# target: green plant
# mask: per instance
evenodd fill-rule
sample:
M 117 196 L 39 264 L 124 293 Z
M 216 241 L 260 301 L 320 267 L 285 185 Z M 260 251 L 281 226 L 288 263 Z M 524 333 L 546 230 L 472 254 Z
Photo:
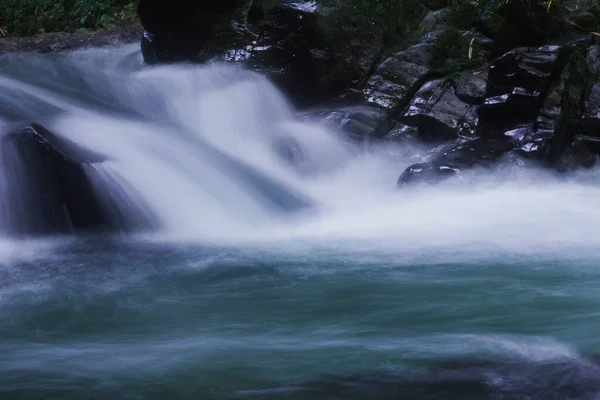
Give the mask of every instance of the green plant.
M 56 32 L 92 31 L 106 29 L 116 26 L 127 25 L 137 22 L 136 6 L 134 1 L 112 0 L 0 0 L 0 35 L 25 36 L 39 33 Z
M 423 15 L 423 7 L 418 0 L 316 0 L 316 3 L 331 10 L 331 19 L 345 20 L 346 24 L 335 24 L 339 26 L 345 26 L 350 30 L 356 29 L 370 32 L 378 35 L 382 34 L 387 39 L 394 37 L 398 33 L 409 29 L 419 22 Z

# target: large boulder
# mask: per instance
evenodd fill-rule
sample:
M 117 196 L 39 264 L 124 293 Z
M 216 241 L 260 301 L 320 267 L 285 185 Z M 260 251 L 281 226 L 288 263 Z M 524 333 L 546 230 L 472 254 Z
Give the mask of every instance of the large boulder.
M 407 110 L 399 120 L 406 125 L 413 126 L 418 129 L 420 138 L 424 141 L 443 141 L 455 139 L 460 136 L 472 138 L 477 124 L 476 107 L 462 101 L 457 95 L 453 79 L 439 79 L 428 82 L 422 86 L 412 99 Z
M 495 165 L 501 158 L 505 154 L 515 147 L 510 141 L 501 139 L 479 139 L 461 143 L 440 155 L 431 161 L 424 163 L 415 164 L 407 168 L 398 180 L 398 186 L 404 186 L 419 183 L 437 183 L 452 177 L 459 176 L 465 171 L 475 167 L 490 167 Z
M 202 52 L 210 36 L 211 31 L 223 18 L 231 14 L 239 5 L 237 0 L 204 1 L 196 2 L 185 0 L 140 0 L 138 6 L 138 14 L 145 31 L 142 40 L 142 51 L 146 62 L 151 64 L 187 61 L 202 61 Z
M 344 10 L 343 3 L 332 9 L 316 5 L 313 1 L 291 0 L 281 0 L 264 15 L 259 25 L 260 36 L 256 36 L 239 24 L 223 24 L 217 27 L 211 42 L 209 58 L 213 60 L 239 63 L 249 68 L 263 73 L 291 98 L 296 105 L 302 107 L 324 102 L 337 96 L 351 88 L 361 87 L 384 47 L 384 33 L 380 26 L 365 26 L 365 22 L 359 16 Z
M 490 137 L 501 135 L 506 131 L 524 123 L 535 120 L 538 111 L 544 99 L 556 77 L 556 71 L 560 71 L 561 63 L 558 57 L 565 53 L 560 46 L 544 46 L 537 48 L 518 48 L 507 53 L 493 61 L 489 70 L 485 99 L 478 111 L 480 122 L 478 129 L 479 134 Z
M 115 199 L 109 191 L 118 187 L 104 188 L 99 186 L 100 179 L 94 179 L 97 172 L 91 165 L 103 163 L 105 157 L 82 148 L 71 142 L 54 134 L 39 124 L 29 124 L 18 128 L 4 127 L 9 129 L 1 137 L 0 148 L 5 198 L 3 198 L 4 214 L 0 220 L 2 230 L 8 233 L 25 235 L 67 233 L 95 231 L 119 231 L 150 227 L 151 223 L 134 215 L 119 215 L 119 205 L 115 204 Z M 135 222 L 144 221 L 145 225 L 131 226 Z
M 579 51 L 575 50 L 570 54 L 568 62 L 561 72 L 558 80 L 551 89 L 543 103 L 531 132 L 524 139 L 520 149 L 541 160 L 555 166 L 563 162 L 563 156 L 573 140 L 574 134 L 573 124 L 581 117 L 582 104 L 588 91 L 588 78 L 590 73 L 585 58 Z
M 404 50 L 388 56 L 378 67 L 366 83 L 362 95 L 365 102 L 390 111 L 404 109 L 423 84 L 434 77 L 461 70 L 477 63 L 469 49 L 470 38 L 464 36 L 452 25 L 445 23 L 433 24 L 432 30 L 426 33 L 415 44 Z

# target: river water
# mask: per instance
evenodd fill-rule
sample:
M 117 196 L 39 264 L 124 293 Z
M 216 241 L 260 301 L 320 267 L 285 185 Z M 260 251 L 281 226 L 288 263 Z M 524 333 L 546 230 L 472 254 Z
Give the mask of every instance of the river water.
M 37 120 L 54 132 L 109 159 L 89 166 L 107 191 L 118 187 L 124 200 L 118 213 L 137 212 L 159 229 L 128 234 L 17 238 L 5 233 L 0 244 L 0 399 L 600 399 L 600 342 L 597 331 L 600 321 L 600 208 L 600 172 L 592 170 L 567 177 L 508 164 L 436 186 L 396 190 L 395 181 L 404 168 L 422 157 L 424 150 L 408 146 L 356 144 L 319 123 L 302 120 L 266 78 L 225 65 L 144 67 L 136 45 L 116 49 L 87 51 L 63 55 L 9 55 L 0 59 L 0 119 L 4 125 L 19 120 Z M 273 142 L 293 138 L 302 150 L 302 164 L 291 164 L 274 151 Z M 28 211 L 5 205 L 1 206 L 0 219 Z M 4 164 L 4 175 L 19 167 Z

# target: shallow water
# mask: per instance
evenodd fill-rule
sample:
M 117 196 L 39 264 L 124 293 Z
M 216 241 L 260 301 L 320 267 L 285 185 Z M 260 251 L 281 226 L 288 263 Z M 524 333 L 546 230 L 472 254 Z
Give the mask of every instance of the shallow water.
M 101 52 L 82 52 L 52 61 L 26 54 L 27 67 L 15 68 L 15 58 L 1 59 L 0 120 L 41 116 L 47 127 L 85 147 L 109 156 L 109 161 L 90 165 L 99 175 L 98 185 L 112 189 L 117 181 L 124 198 L 120 213 L 141 206 L 143 216 L 161 227 L 157 232 L 125 235 L 22 239 L 6 237 L 0 241 L 0 393 L 1 399 L 232 399 L 448 399 L 592 399 L 600 397 L 599 352 L 600 248 L 599 171 L 590 171 L 566 177 L 507 164 L 431 188 L 421 187 L 398 191 L 394 182 L 404 168 L 423 156 L 422 149 L 394 146 L 370 147 L 354 144 L 319 124 L 299 122 L 280 94 L 264 78 L 225 66 L 143 68 L 135 46 Z M 272 141 L 281 136 L 296 138 L 306 153 L 309 173 L 287 164 L 273 153 Z M 297 211 L 296 201 L 310 205 Z

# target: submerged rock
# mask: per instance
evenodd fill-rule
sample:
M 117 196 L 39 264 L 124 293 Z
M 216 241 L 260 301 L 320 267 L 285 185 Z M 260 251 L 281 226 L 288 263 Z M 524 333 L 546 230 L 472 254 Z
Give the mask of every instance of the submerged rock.
M 435 366 L 411 370 L 406 368 L 400 368 L 369 372 L 347 376 L 328 376 L 306 382 L 291 384 L 284 388 L 276 388 L 245 392 L 237 396 L 243 399 L 311 399 L 320 400 L 341 399 L 354 400 L 371 398 L 380 400 L 417 399 L 463 399 L 467 400 L 550 399 L 594 399 L 600 391 L 600 368 L 595 359 L 558 358 L 542 361 L 519 359 L 496 360 L 492 359 L 478 359 L 442 362 Z

